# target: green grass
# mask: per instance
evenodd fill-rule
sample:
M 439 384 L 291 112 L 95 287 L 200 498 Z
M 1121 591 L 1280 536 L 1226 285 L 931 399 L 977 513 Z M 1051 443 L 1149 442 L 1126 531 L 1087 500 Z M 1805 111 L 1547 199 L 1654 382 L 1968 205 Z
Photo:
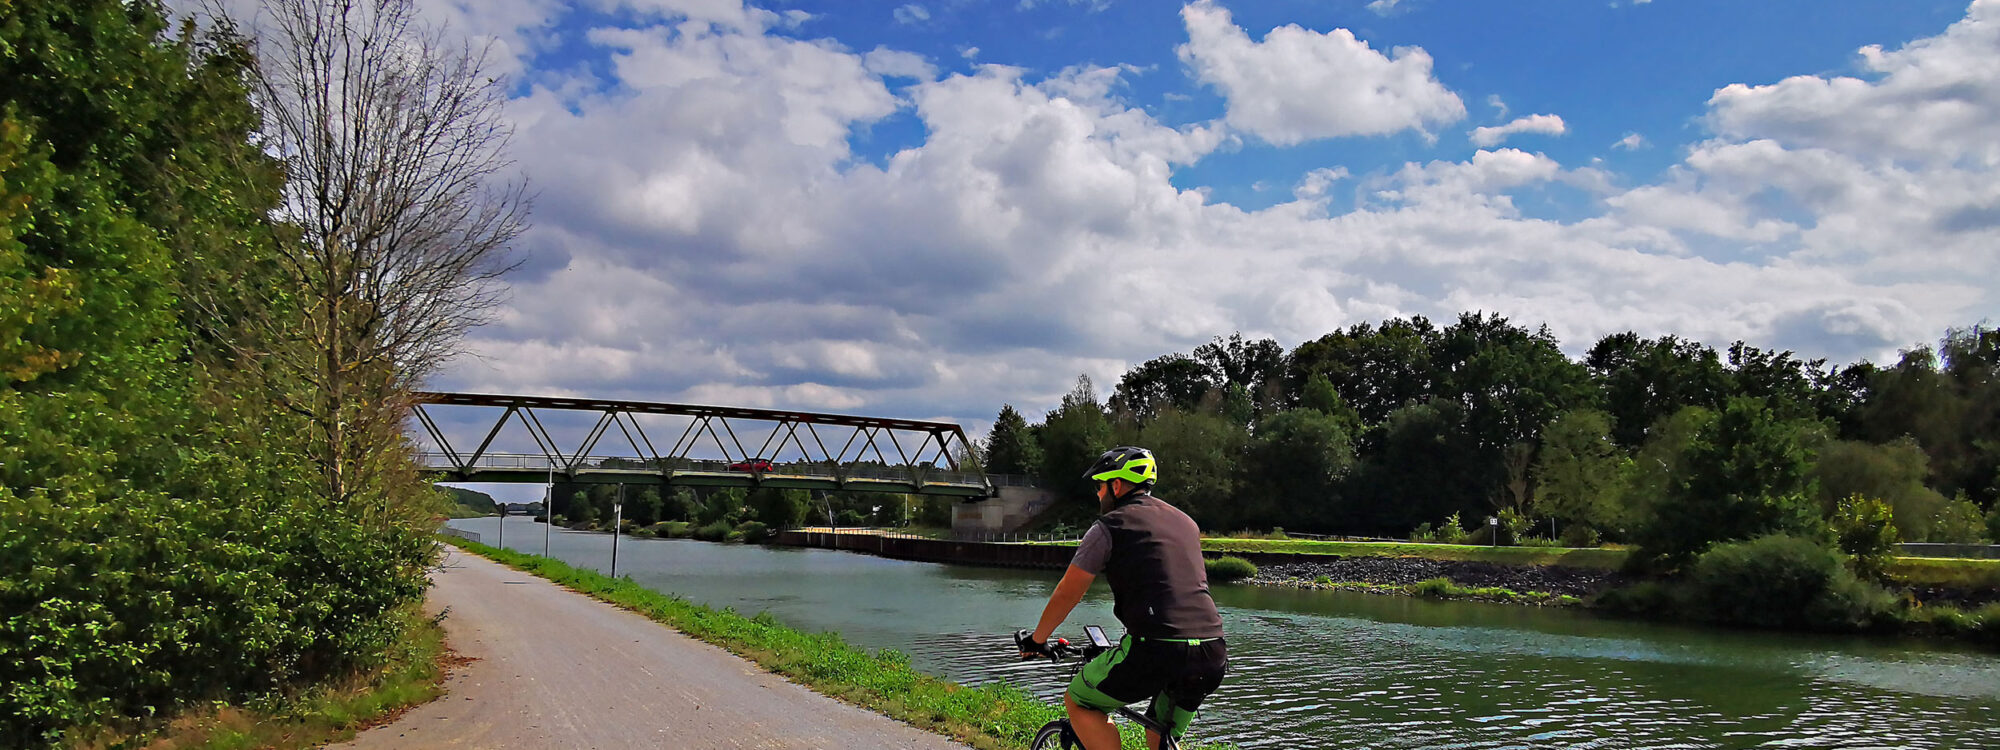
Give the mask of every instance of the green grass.
M 847 644 L 837 633 L 806 633 L 780 624 L 766 612 L 749 618 L 729 609 L 717 610 L 638 585 L 628 578 L 614 579 L 595 571 L 576 568 L 558 560 L 452 539 L 456 546 L 643 615 L 696 638 L 724 648 L 810 689 L 977 747 L 995 750 L 1025 748 L 1041 725 L 1060 716 L 1060 709 L 1003 683 L 972 688 L 918 673 L 904 653 L 886 649 L 870 651 Z M 1141 734 L 1130 723 L 1120 723 L 1128 747 L 1142 743 Z M 1060 679 L 1063 673 L 1051 669 L 1050 680 Z
M 423 615 L 415 604 L 400 611 L 404 633 L 379 667 L 291 695 L 276 695 L 246 706 L 218 705 L 181 715 L 160 726 L 140 731 L 95 730 L 69 747 L 79 749 L 142 747 L 187 750 L 227 750 L 312 748 L 347 740 L 363 729 L 392 719 L 403 711 L 441 696 L 445 662 L 450 658 L 437 620 Z
M 1440 599 L 1457 599 L 1551 606 L 1582 606 L 1583 599 L 1569 595 L 1540 592 L 1522 592 L 1499 587 L 1473 587 L 1461 586 L 1444 577 L 1430 579 L 1413 584 L 1379 584 L 1360 582 L 1337 582 L 1326 576 L 1320 576 L 1308 582 L 1301 580 L 1295 582 L 1323 588 L 1381 594 L 1411 596 Z
M 1967 589 L 2000 587 L 2000 560 L 1898 557 L 1893 560 L 1886 571 L 1892 580 L 1909 585 L 1939 586 L 1944 588 Z
M 1226 553 L 1278 553 L 1344 556 L 1411 557 L 1435 560 L 1470 561 L 1517 565 L 1540 565 L 1578 567 L 1610 570 L 1622 566 L 1629 552 L 1621 549 L 1587 549 L 1520 547 L 1503 547 L 1397 542 L 1368 542 L 1219 538 L 1203 539 L 1203 550 Z

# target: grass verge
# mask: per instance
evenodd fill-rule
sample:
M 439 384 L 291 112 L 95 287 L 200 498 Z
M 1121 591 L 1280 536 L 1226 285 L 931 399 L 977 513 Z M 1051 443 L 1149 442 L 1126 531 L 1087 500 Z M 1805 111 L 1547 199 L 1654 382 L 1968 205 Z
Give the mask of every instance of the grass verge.
M 1959 589 L 1975 589 L 2000 587 L 2000 560 L 1975 559 L 1898 557 L 1893 559 L 1886 572 L 1892 580 L 1908 585 L 1931 586 Z
M 347 740 L 363 729 L 390 721 L 406 710 L 438 698 L 447 666 L 453 657 L 443 643 L 443 632 L 437 620 L 426 615 L 413 603 L 397 613 L 404 634 L 383 658 L 383 665 L 337 681 L 290 694 L 276 695 L 242 706 L 224 704 L 188 712 L 157 726 L 140 729 L 99 729 L 81 733 L 83 737 L 69 746 L 75 750 L 102 750 L 112 748 L 143 748 L 147 750 L 229 750 L 310 748 Z
M 1523 592 L 1500 587 L 1474 587 L 1462 586 L 1444 577 L 1430 579 L 1413 584 L 1382 584 L 1333 581 L 1330 577 L 1322 576 L 1315 579 L 1292 579 L 1276 582 L 1282 585 L 1392 595 L 1412 596 L 1437 599 L 1456 599 L 1547 606 L 1581 606 L 1585 604 L 1583 599 L 1570 595 L 1541 592 Z
M 548 579 L 576 591 L 641 614 L 698 639 L 717 645 L 812 690 L 986 750 L 1014 750 L 1027 747 L 1037 729 L 1060 715 L 1060 709 L 1003 683 L 971 688 L 916 672 L 906 654 L 888 649 L 870 651 L 852 646 L 835 633 L 807 633 L 782 625 L 766 612 L 747 617 L 727 608 L 717 610 L 591 570 L 580 569 L 554 559 L 454 539 L 449 542 L 465 550 Z M 1132 724 L 1120 723 L 1128 746 L 1143 742 Z M 1227 746 L 1205 745 L 1214 750 Z
M 1566 566 L 1609 570 L 1616 569 L 1624 563 L 1629 552 L 1621 549 L 1581 548 L 1506 547 L 1418 543 L 1219 538 L 1205 538 L 1202 543 L 1205 551 L 1228 553 L 1273 553 L 1379 557 L 1412 557 L 1434 560 L 1469 561 L 1516 565 Z

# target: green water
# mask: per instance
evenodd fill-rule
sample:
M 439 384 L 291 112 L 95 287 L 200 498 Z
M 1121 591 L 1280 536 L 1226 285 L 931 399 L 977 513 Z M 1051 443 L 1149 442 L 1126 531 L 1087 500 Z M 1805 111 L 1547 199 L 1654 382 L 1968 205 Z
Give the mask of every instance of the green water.
M 1576 611 L 1248 586 L 1218 588 L 1231 650 L 1229 679 L 1204 709 L 1195 736 L 1255 748 L 2000 748 L 2000 655 L 1924 642 L 1783 635 L 1661 626 L 1601 619 Z M 618 572 L 651 587 L 748 614 L 766 610 L 795 628 L 839 631 L 853 644 L 906 650 L 921 670 L 963 682 L 1009 681 L 1050 697 L 1057 694 L 1068 672 L 1011 658 L 1008 632 L 1033 625 L 1058 573 L 904 562 L 845 552 L 628 538 L 620 541 Z M 551 555 L 577 565 L 606 569 L 610 560 L 610 536 L 558 531 L 549 538 Z M 1119 630 L 1101 583 L 1064 628 L 1075 637 L 1088 622 Z M 542 526 L 517 517 L 507 522 L 507 547 L 541 553 Z M 496 544 L 498 518 L 450 522 Z

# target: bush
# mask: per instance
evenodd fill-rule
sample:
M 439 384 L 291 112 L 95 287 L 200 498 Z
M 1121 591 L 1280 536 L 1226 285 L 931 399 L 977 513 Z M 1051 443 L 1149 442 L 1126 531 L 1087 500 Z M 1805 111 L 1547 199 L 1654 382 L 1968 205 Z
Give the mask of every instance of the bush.
M 1530 536 L 1520 538 L 1517 542 L 1518 546 L 1537 548 L 1553 548 L 1564 546 L 1556 540 L 1543 537 Z
M 2000 543 L 2000 502 L 1996 502 L 1985 518 L 1985 522 L 1987 533 L 1987 541 L 1991 542 Z
M 1450 596 L 1455 593 L 1457 587 L 1448 577 L 1437 577 L 1418 582 L 1411 587 L 1411 593 L 1416 596 L 1440 598 Z
M 733 530 L 731 526 L 725 521 L 716 521 L 694 529 L 691 534 L 692 538 L 703 541 L 719 542 L 726 540 Z
M 1893 598 L 1882 588 L 1857 579 L 1842 563 L 1840 554 L 1809 539 L 1784 535 L 1770 535 L 1749 541 L 1717 545 L 1696 559 L 1690 577 L 1695 602 L 1707 618 L 1722 623 L 1771 628 L 1855 630 L 1874 626 L 1893 611 Z
M 1842 552 L 1850 556 L 1853 568 L 1857 575 L 1873 580 L 1883 580 L 1887 565 L 1895 553 L 1899 533 L 1892 521 L 1892 512 L 1889 506 L 1881 501 L 1852 495 L 1838 502 L 1830 524 Z
M 1252 563 L 1242 558 L 1233 556 L 1227 556 L 1219 558 L 1206 560 L 1205 564 L 1209 581 L 1216 583 L 1228 583 L 1251 578 L 1257 574 L 1257 567 Z
M 1599 594 L 1594 602 L 1594 607 L 1616 614 L 1654 620 L 1668 620 L 1687 619 L 1691 608 L 1690 596 L 1687 587 L 1663 581 L 1645 580 L 1631 585 L 1609 589 Z
M 736 527 L 735 531 L 740 534 L 741 540 L 746 543 L 762 543 L 770 537 L 768 526 L 764 523 L 759 521 L 745 521 Z
M 1601 536 L 1597 530 L 1585 524 L 1571 524 L 1563 530 L 1560 536 L 1561 546 L 1573 548 L 1592 548 L 1599 547 L 1602 542 Z

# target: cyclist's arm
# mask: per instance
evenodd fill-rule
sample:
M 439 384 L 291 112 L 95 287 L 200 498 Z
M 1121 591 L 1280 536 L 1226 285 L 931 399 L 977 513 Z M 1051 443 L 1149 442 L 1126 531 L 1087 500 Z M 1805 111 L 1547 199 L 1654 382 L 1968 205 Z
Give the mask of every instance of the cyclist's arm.
M 1051 596 L 1033 634 L 1034 641 L 1046 643 L 1061 624 L 1081 600 L 1095 579 L 1095 575 L 1071 564 Z

